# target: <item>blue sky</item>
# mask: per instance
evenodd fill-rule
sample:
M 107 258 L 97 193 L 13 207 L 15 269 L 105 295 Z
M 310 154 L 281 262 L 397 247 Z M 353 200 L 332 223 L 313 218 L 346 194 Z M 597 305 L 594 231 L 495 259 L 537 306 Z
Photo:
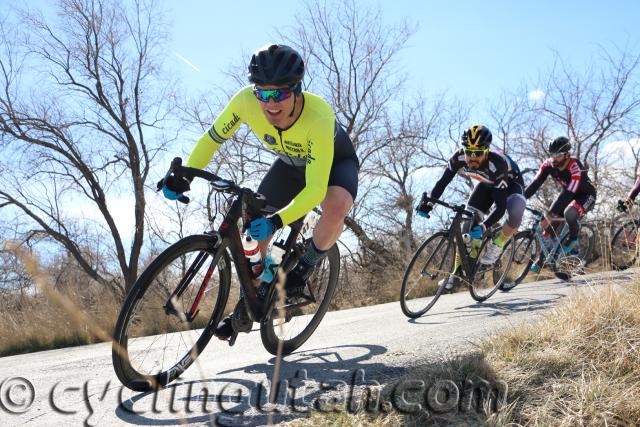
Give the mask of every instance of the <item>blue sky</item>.
M 472 101 L 482 101 L 498 95 L 502 90 L 515 91 L 525 82 L 535 79 L 539 72 L 551 68 L 555 50 L 568 62 L 579 69 L 598 51 L 598 45 L 610 46 L 614 43 L 622 47 L 629 45 L 636 51 L 640 48 L 640 1 L 634 1 L 501 1 L 420 1 L 397 0 L 376 2 L 356 1 L 364 8 L 376 3 L 381 7 L 383 19 L 390 25 L 405 19 L 420 26 L 399 59 L 409 74 L 408 84 L 411 89 L 432 93 L 448 90 L 450 94 Z M 221 7 L 218 2 L 200 0 L 171 2 L 171 15 L 174 26 L 173 57 L 191 90 L 205 90 L 209 84 L 220 84 L 223 80 L 221 72 L 247 54 L 274 38 L 275 28 L 286 29 L 294 25 L 294 15 L 304 10 L 298 1 L 256 2 L 238 2 Z M 177 57 L 176 52 L 200 70 L 196 71 Z
M 368 8 L 379 5 L 384 22 L 390 26 L 405 19 L 420 27 L 398 59 L 407 72 L 409 89 L 437 93 L 447 90 L 449 94 L 475 103 L 485 101 L 499 95 L 502 90 L 517 91 L 522 83 L 530 82 L 552 65 L 555 52 L 576 68 L 584 67 L 592 56 L 598 52 L 598 45 L 610 46 L 614 43 L 621 47 L 628 46 L 637 52 L 640 48 L 640 1 L 550 0 L 526 1 L 491 0 L 483 2 L 468 0 L 449 1 L 415 0 L 373 1 L 356 0 L 357 5 Z M 211 0 L 184 0 L 179 2 L 160 1 L 160 6 L 166 9 L 172 26 L 172 39 L 166 49 L 168 64 L 178 73 L 189 92 L 194 95 L 226 82 L 223 72 L 249 55 L 254 49 L 275 40 L 275 29 L 287 30 L 295 25 L 295 16 L 304 10 L 300 0 L 218 2 Z M 0 4 L 0 16 L 5 15 L 10 5 L 27 6 L 35 10 L 50 7 L 53 2 L 46 0 L 2 0 Z

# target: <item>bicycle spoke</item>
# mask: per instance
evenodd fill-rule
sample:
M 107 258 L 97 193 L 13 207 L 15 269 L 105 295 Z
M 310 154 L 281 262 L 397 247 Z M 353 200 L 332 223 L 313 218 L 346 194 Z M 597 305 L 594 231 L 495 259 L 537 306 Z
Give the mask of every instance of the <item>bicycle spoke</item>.
M 405 272 L 401 289 L 400 302 L 404 314 L 411 318 L 419 317 L 432 307 L 444 290 L 444 282 L 448 277 L 453 268 L 454 252 L 453 245 L 445 233 L 440 233 L 431 237 L 416 251 Z
M 613 267 L 619 269 L 624 269 L 635 265 L 638 258 L 638 224 L 634 221 L 629 221 L 617 230 L 614 236 L 611 246 L 611 262 Z
M 493 295 L 504 282 L 508 276 L 509 269 L 512 262 L 514 251 L 514 240 L 510 239 L 505 244 L 501 252 L 496 260 L 493 264 L 483 265 L 478 265 L 476 271 L 469 289 L 471 296 L 476 300 L 481 302 Z M 483 257 L 483 253 L 491 247 L 491 242 L 495 233 L 486 238 L 478 256 L 479 261 Z
M 143 387 L 131 383 L 146 378 L 155 378 L 161 383 L 171 380 L 189 365 L 201 351 L 197 346 L 208 341 L 211 334 L 203 335 L 203 327 L 207 325 L 219 306 L 220 285 L 223 281 L 223 271 L 218 268 L 220 257 L 213 256 L 200 248 L 189 249 L 191 245 L 187 244 L 183 251 L 174 253 L 170 250 L 164 259 L 149 267 L 155 273 L 143 274 L 138 285 L 142 291 L 133 292 L 130 298 L 128 311 L 123 308 L 123 312 L 127 319 L 126 334 L 119 339 L 126 353 L 126 358 L 120 355 L 120 350 L 114 349 L 114 366 L 121 381 L 129 387 Z M 195 236 L 192 246 L 196 245 L 206 246 L 208 237 Z M 224 277 L 228 279 L 228 273 L 225 269 Z

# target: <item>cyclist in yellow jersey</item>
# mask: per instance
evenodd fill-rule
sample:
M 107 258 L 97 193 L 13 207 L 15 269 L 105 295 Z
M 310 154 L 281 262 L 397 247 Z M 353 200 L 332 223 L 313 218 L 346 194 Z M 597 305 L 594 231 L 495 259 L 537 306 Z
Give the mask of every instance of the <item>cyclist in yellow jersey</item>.
M 187 167 L 205 168 L 216 151 L 243 123 L 247 124 L 264 145 L 278 156 L 257 190 L 265 196 L 269 204 L 280 210 L 272 216 L 253 219 L 248 228 L 252 237 L 259 241 L 263 256 L 272 233 L 302 217 L 320 203 L 322 214 L 314 231 L 311 244 L 298 264 L 287 276 L 286 287 L 288 296 L 303 295 L 307 280 L 317 263 L 340 236 L 344 226 L 344 220 L 357 195 L 359 162 L 352 143 L 344 129 L 337 123 L 332 108 L 319 96 L 302 90 L 301 82 L 305 71 L 304 61 L 297 51 L 288 46 L 272 44 L 263 47 L 253 54 L 248 67 L 248 78 L 251 85 L 239 90 L 216 119 L 210 129 L 199 139 L 188 160 Z M 172 177 L 164 183 L 163 192 L 167 198 L 178 199 L 189 187 L 189 183 L 184 177 Z M 225 318 L 215 332 L 220 339 L 226 339 L 233 333 L 230 318 Z

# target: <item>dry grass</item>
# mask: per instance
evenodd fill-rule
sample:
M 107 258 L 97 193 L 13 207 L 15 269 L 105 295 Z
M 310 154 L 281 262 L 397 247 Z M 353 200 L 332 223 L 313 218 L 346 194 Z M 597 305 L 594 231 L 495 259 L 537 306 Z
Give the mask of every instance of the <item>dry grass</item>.
M 412 371 L 410 376 L 387 386 L 383 395 L 391 396 L 395 385 L 407 379 L 420 379 L 428 385 L 440 380 L 450 380 L 461 385 L 468 379 L 481 378 L 494 385 L 502 382 L 508 386 L 507 403 L 498 409 L 485 406 L 472 411 L 465 410 L 460 405 L 447 413 L 425 412 L 404 416 L 399 412 L 379 417 L 362 414 L 314 414 L 310 419 L 297 421 L 291 424 L 296 426 L 319 425 L 353 425 L 368 426 L 391 425 L 482 425 L 505 426 L 522 425 L 545 426 L 563 426 L 640 425 L 640 281 L 623 289 L 612 286 L 602 289 L 588 289 L 575 295 L 540 321 L 508 330 L 483 342 L 481 351 L 421 366 Z
M 403 417 L 396 414 L 390 414 L 383 416 L 373 418 L 365 414 L 351 414 L 342 412 L 325 414 L 315 413 L 308 418 L 301 419 L 281 424 L 285 427 L 310 427 L 321 426 L 344 427 L 399 427 L 405 425 Z
M 584 292 L 575 296 L 566 304 L 559 307 L 542 322 L 521 327 L 501 334 L 486 342 L 484 348 L 488 362 L 510 386 L 510 399 L 515 402 L 512 414 L 514 423 L 536 425 L 636 425 L 640 423 L 640 305 L 640 284 L 636 283 L 623 291 L 610 287 L 597 292 Z
M 102 341 L 93 331 L 97 328 L 110 334 L 113 329 L 119 306 L 110 295 L 99 295 L 89 303 L 76 293 L 66 291 L 64 295 L 78 310 L 74 313 L 69 313 L 44 295 L 23 297 L 19 299 L 8 297 L 3 298 L 4 309 L 0 315 L 0 356 L 5 356 L 43 350 L 65 347 L 90 344 Z M 91 325 L 78 320 L 82 318 L 91 319 Z M 83 317 L 77 314 L 84 313 Z

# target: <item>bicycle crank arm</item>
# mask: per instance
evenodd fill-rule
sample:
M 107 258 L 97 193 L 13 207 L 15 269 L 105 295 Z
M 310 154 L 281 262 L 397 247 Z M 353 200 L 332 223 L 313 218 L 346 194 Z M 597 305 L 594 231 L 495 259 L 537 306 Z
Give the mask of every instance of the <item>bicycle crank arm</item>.
M 238 334 L 239 333 L 234 331 L 230 338 L 229 337 L 228 344 L 230 347 L 234 345 L 238 335 Z

